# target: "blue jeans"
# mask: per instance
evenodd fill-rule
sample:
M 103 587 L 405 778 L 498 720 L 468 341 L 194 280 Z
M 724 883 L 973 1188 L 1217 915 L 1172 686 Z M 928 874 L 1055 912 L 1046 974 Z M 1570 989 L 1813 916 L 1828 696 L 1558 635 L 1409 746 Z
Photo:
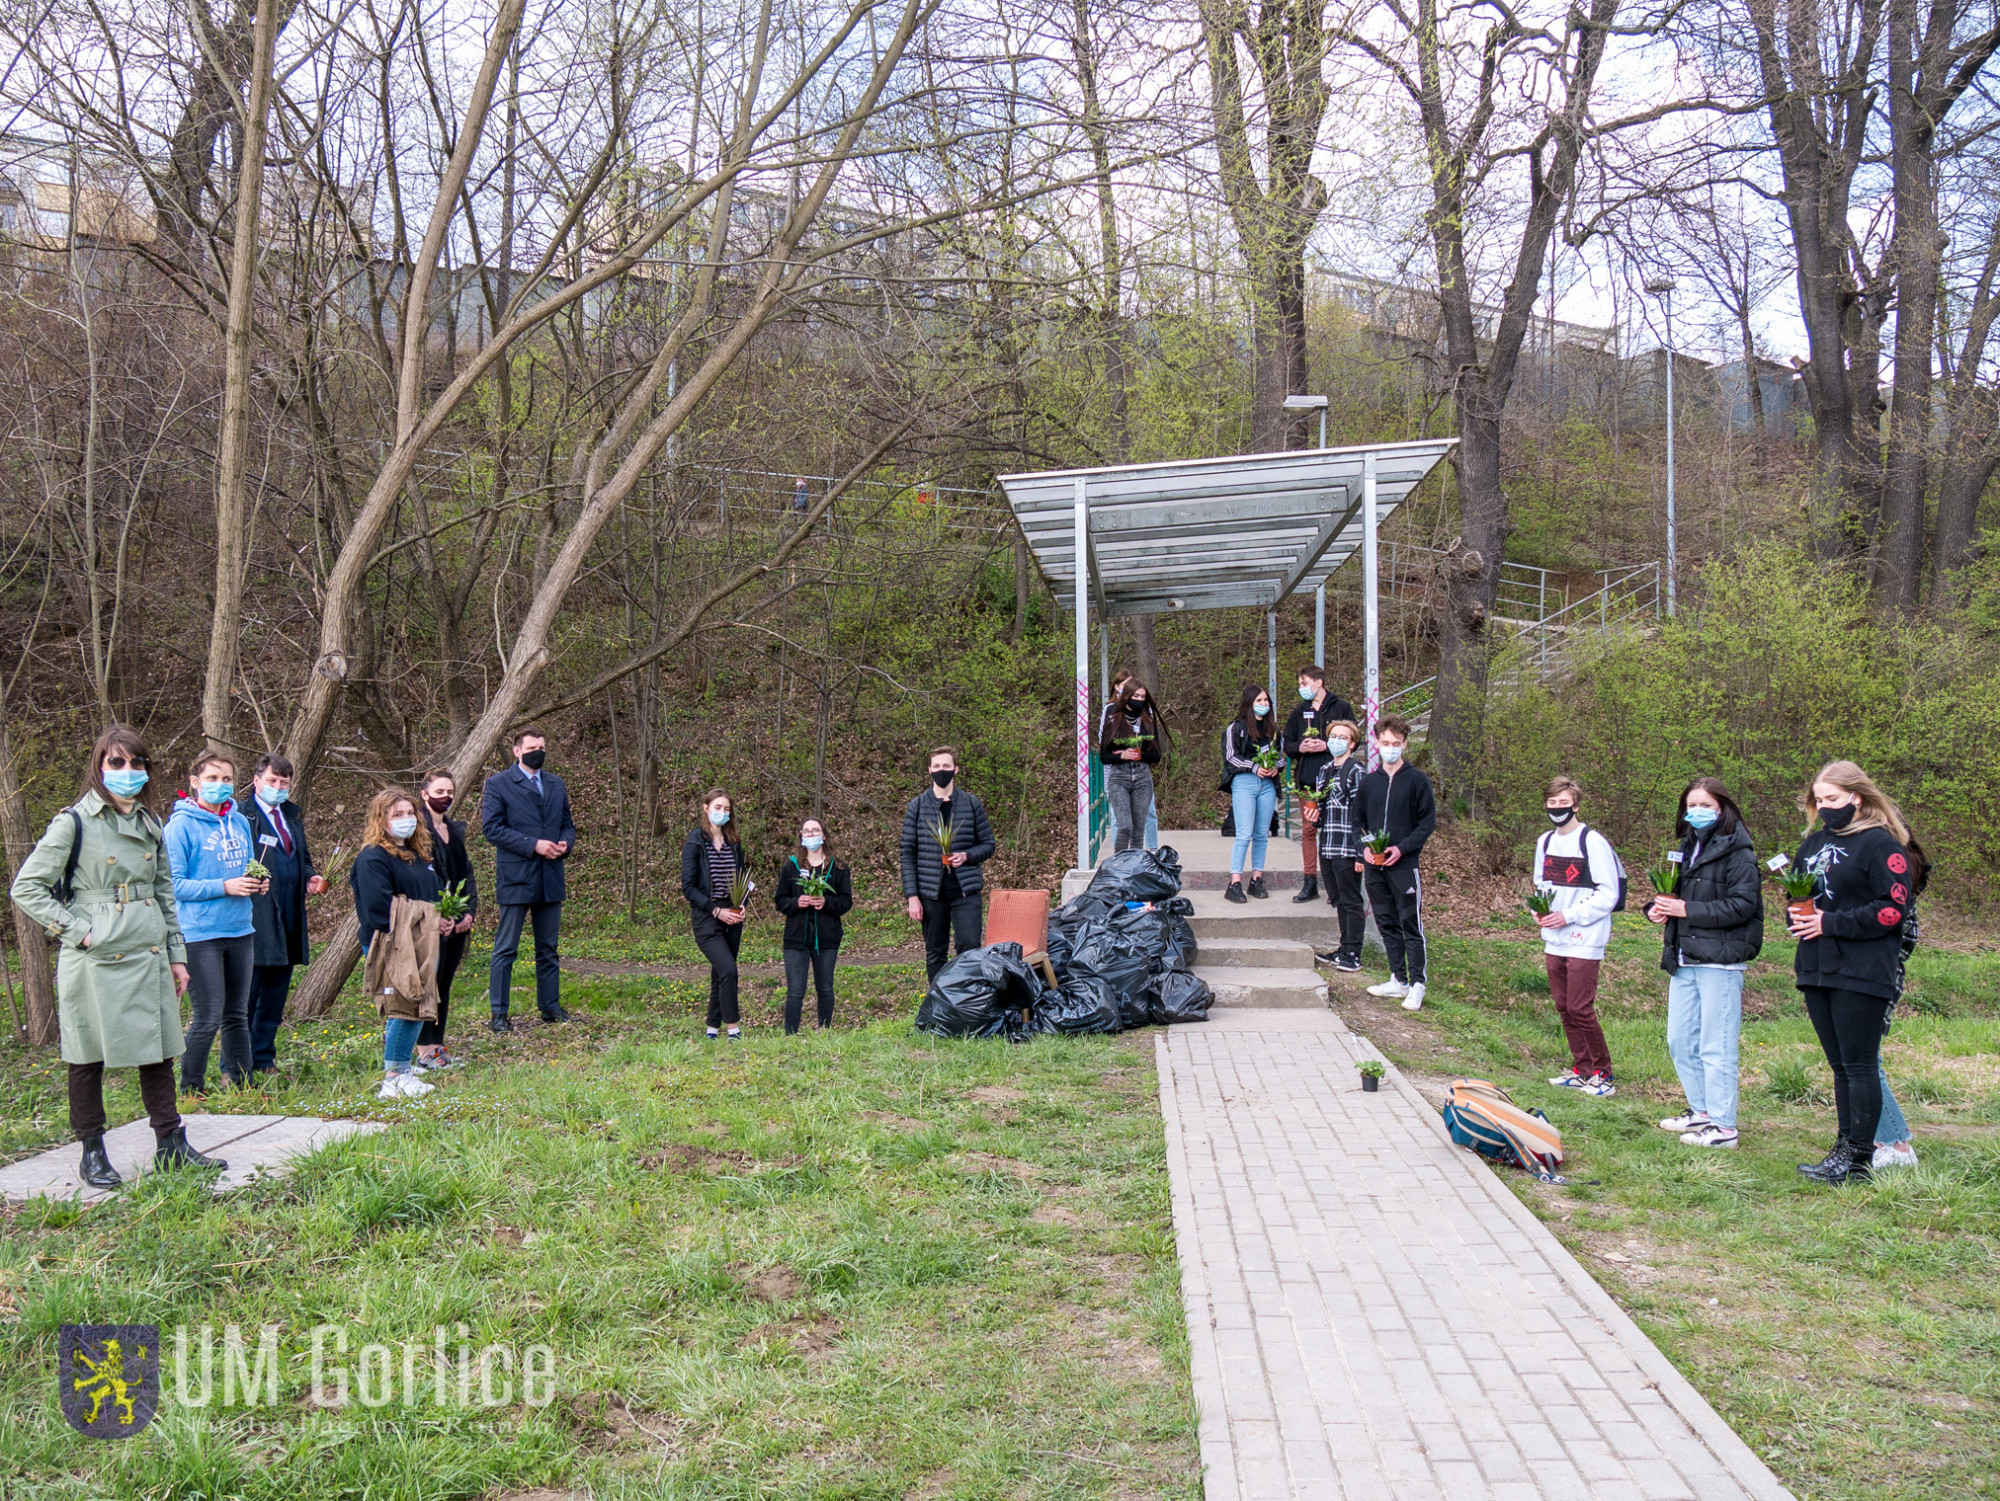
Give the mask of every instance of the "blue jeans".
M 1892 1093 L 1885 1070 L 1881 1074 L 1882 1109 L 1874 1135 L 1877 1144 L 1893 1144 L 1910 1140 L 1912 1132 Z
M 1232 878 L 1241 875 L 1245 868 L 1246 851 L 1251 856 L 1248 869 L 1261 872 L 1265 865 L 1270 825 L 1276 807 L 1276 779 L 1259 776 L 1250 772 L 1239 772 L 1233 777 L 1231 792 L 1235 832 L 1231 868 Z
M 412 1051 L 423 1025 L 419 1019 L 385 1019 L 384 1064 L 385 1070 L 390 1073 L 408 1072 L 411 1066 Z
M 1710 966 L 1685 965 L 1669 979 L 1667 1041 L 1670 1054 L 1691 1110 L 1706 1114 L 1714 1124 L 1733 1130 L 1736 1126 L 1738 1097 L 1738 1057 L 1744 972 Z

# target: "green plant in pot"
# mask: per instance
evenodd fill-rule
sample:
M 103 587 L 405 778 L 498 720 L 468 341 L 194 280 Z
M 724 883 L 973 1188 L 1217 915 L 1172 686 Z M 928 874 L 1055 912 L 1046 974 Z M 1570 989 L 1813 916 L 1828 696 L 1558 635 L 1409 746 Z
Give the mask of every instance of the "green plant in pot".
M 1810 916 L 1815 909 L 1814 899 L 1819 878 L 1812 872 L 1789 864 L 1786 868 L 1775 873 L 1775 879 L 1787 896 L 1787 917 L 1794 919 Z
M 1385 1066 L 1380 1060 L 1371 1058 L 1360 1062 L 1359 1070 L 1363 1092 L 1379 1092 L 1380 1083 L 1386 1072 Z
M 1538 918 L 1553 911 L 1553 893 L 1537 889 L 1529 892 L 1525 899 L 1526 905 L 1531 914 Z
M 1382 865 L 1388 850 L 1394 842 L 1386 828 L 1367 834 L 1362 841 L 1363 858 L 1368 864 Z

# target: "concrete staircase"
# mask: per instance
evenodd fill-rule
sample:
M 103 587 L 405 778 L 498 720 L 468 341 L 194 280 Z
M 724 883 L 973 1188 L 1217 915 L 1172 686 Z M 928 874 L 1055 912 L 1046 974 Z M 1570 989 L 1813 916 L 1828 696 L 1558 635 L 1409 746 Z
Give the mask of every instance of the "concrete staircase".
M 1217 1008 L 1329 1008 L 1328 985 L 1315 966 L 1314 945 L 1331 948 L 1336 932 L 1333 913 L 1323 898 L 1303 905 L 1292 902 L 1302 876 L 1298 842 L 1271 839 L 1264 871 L 1271 896 L 1239 905 L 1224 899 L 1232 844 L 1211 830 L 1160 831 L 1160 843 L 1173 847 L 1181 856 L 1184 893 L 1196 908 L 1189 921 L 1197 940 L 1195 972 L 1213 989 Z

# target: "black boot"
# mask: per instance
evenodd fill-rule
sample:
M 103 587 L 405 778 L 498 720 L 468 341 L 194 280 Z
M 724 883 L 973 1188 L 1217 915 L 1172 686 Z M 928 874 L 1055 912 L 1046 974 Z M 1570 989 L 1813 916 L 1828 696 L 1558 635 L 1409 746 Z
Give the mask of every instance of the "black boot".
M 1318 895 L 1318 888 L 1316 876 L 1306 874 L 1299 892 L 1293 899 L 1296 904 L 1316 900 Z
M 94 1188 L 113 1189 L 122 1186 L 123 1180 L 111 1164 L 104 1147 L 102 1135 L 83 1141 L 80 1175 L 85 1182 Z
M 1234 903 L 1245 903 L 1247 899 L 1240 881 L 1232 880 L 1225 891 L 1225 899 Z
M 1860 1155 L 1844 1141 L 1838 1141 L 1821 1163 L 1799 1166 L 1797 1171 L 1810 1180 L 1833 1186 L 1853 1179 L 1866 1182 L 1871 1174 L 1872 1152 Z
M 202 1169 L 225 1170 L 228 1166 L 227 1161 L 202 1154 L 189 1144 L 184 1126 L 180 1126 L 158 1140 L 155 1163 L 157 1169 L 195 1168 Z
M 492 1032 L 500 1034 L 509 1033 L 513 1030 L 508 1016 L 503 1013 L 493 1013 L 489 1025 Z

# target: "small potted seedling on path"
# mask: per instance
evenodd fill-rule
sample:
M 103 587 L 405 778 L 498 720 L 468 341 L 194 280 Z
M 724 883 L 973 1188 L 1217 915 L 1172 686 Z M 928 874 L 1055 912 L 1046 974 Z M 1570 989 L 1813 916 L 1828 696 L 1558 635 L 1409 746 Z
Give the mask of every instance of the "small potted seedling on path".
M 1386 1072 L 1385 1066 L 1380 1060 L 1371 1058 L 1362 1061 L 1359 1066 L 1362 1091 L 1367 1092 L 1379 1092 L 1380 1083 Z

